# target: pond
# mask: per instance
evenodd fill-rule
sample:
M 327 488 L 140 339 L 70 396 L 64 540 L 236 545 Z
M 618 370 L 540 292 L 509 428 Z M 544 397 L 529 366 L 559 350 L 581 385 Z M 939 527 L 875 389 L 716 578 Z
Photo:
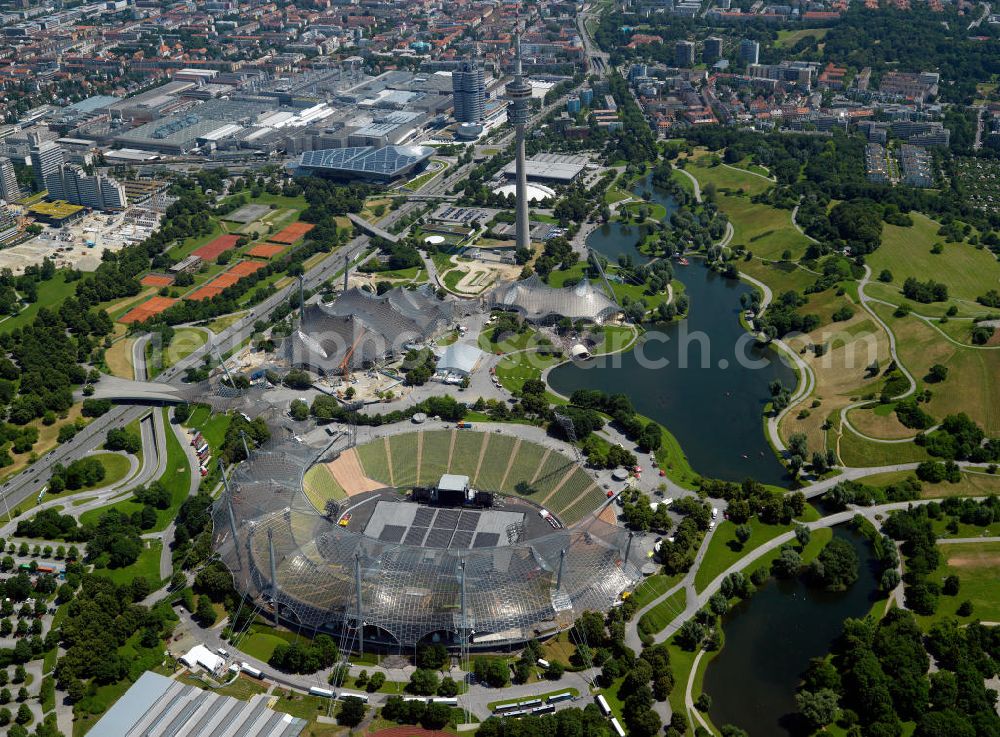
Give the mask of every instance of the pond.
M 868 540 L 849 529 L 837 526 L 833 533 L 853 545 L 860 561 L 859 579 L 844 592 L 831 592 L 809 587 L 799 580 L 770 580 L 748 600 L 734 607 L 723 619 L 725 645 L 706 670 L 703 689 L 713 700 L 709 714 L 716 727 L 733 724 L 747 731 L 751 737 L 787 737 L 801 733 L 796 727 L 795 689 L 811 658 L 825 655 L 841 632 L 844 619 L 863 617 L 878 598 L 878 565 Z
M 597 389 L 610 393 L 627 393 L 637 411 L 667 427 L 680 443 L 693 469 L 706 476 L 737 481 L 750 476 L 764 483 L 783 485 L 790 481 L 786 470 L 776 457 L 764 434 L 763 408 L 770 399 L 769 384 L 777 378 L 787 387 L 795 386 L 795 372 L 779 360 L 771 349 L 759 346 L 739 323 L 740 296 L 752 290 L 746 284 L 719 276 L 699 263 L 688 265 L 674 264 L 675 277 L 684 284 L 691 304 L 688 318 L 662 326 L 651 326 L 632 352 L 593 359 L 585 363 L 568 363 L 551 370 L 547 379 L 554 390 L 567 396 L 577 389 Z M 641 226 L 612 222 L 607 232 L 600 229 L 589 235 L 588 244 L 615 262 L 620 253 L 642 255 L 635 249 L 642 236 Z M 654 187 L 652 200 L 664 205 L 671 214 L 677 208 L 666 194 Z M 637 185 L 637 192 L 648 186 L 647 180 Z

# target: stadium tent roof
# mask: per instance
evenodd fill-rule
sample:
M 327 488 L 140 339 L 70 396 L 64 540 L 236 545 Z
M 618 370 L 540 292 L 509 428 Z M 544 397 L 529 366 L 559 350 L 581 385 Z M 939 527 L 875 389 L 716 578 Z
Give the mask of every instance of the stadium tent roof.
M 545 322 L 567 317 L 573 320 L 583 319 L 600 324 L 620 313 L 622 309 L 601 290 L 585 279 L 573 286 L 557 288 L 545 284 L 536 274 L 527 279 L 499 287 L 490 294 L 492 307 L 520 312 L 528 321 Z
M 437 364 L 437 370 L 467 375 L 471 374 L 485 354 L 484 352 L 474 345 L 458 343 L 454 343 L 445 349 Z
M 93 728 L 93 734 L 103 737 L 163 737 L 180 734 L 190 737 L 215 737 L 232 734 L 229 730 L 238 726 L 241 737 L 298 737 L 307 724 L 305 720 L 286 714 L 272 711 L 266 707 L 267 696 L 259 695 L 247 702 L 181 683 L 147 670 L 101 718 Z
M 335 372 L 346 359 L 348 367 L 353 369 L 368 365 L 388 355 L 397 355 L 403 352 L 407 344 L 426 341 L 451 321 L 453 304 L 438 300 L 431 288 L 425 286 L 415 290 L 397 288 L 378 296 L 355 287 L 343 293 L 330 305 L 314 304 L 306 306 L 305 331 L 300 329 L 287 338 L 284 345 L 288 359 L 294 365 L 308 367 L 323 374 Z
M 368 146 L 327 149 L 303 152 L 300 156 L 299 167 L 309 170 L 354 176 L 361 178 L 389 180 L 401 176 L 429 158 L 434 152 L 433 148 L 421 146 L 397 146 L 392 145 L 379 148 Z

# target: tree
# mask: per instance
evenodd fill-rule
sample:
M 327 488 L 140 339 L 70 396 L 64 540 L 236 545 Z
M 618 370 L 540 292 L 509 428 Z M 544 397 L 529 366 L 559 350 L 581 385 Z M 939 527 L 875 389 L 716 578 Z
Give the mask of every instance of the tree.
M 781 546 L 779 556 L 773 562 L 771 566 L 772 573 L 781 578 L 791 578 L 797 575 L 802 565 L 801 557 L 797 551 L 788 544 Z
M 356 727 L 365 717 L 366 709 L 361 699 L 354 696 L 348 696 L 343 699 L 341 707 L 337 715 L 337 720 L 338 724 L 350 727 Z
M 830 689 L 822 689 L 815 692 L 804 690 L 795 695 L 799 711 L 814 730 L 821 729 L 835 720 L 839 714 L 838 694 Z
M 942 593 L 949 596 L 955 596 L 959 593 L 960 587 L 960 578 L 956 575 L 952 574 L 945 578 L 942 589 Z
M 26 703 L 22 703 L 18 708 L 15 718 L 15 722 L 20 725 L 25 725 L 31 722 L 33 717 L 31 709 Z
M 844 590 L 858 579 L 859 562 L 856 552 L 851 544 L 840 538 L 834 537 L 826 544 L 818 557 L 809 567 L 809 574 L 813 581 L 824 586 L 827 590 L 836 591 Z
M 701 693 L 695 701 L 695 707 L 702 712 L 708 712 L 711 708 L 712 704 L 712 700 L 710 695 L 706 693 Z
M 746 544 L 752 535 L 752 527 L 748 524 L 741 524 L 736 527 L 735 532 L 736 539 L 737 539 L 741 546 Z
M 939 364 L 935 364 L 930 367 L 926 379 L 929 383 L 940 383 L 947 379 L 948 373 L 948 369 L 946 366 Z
M 432 695 L 436 693 L 440 684 L 438 676 L 436 672 L 431 670 L 418 668 L 411 676 L 407 689 L 411 692 L 418 695 Z
M 808 544 L 811 538 L 811 531 L 806 525 L 797 525 L 795 529 L 795 537 L 800 547 L 804 549 Z
M 386 678 L 384 673 L 380 672 L 375 672 L 369 677 L 366 689 L 367 691 L 372 693 L 376 692 L 384 685 Z
M 211 600 L 207 595 L 202 595 L 198 597 L 197 608 L 194 616 L 201 626 L 205 627 L 209 627 L 215 624 L 217 615 Z

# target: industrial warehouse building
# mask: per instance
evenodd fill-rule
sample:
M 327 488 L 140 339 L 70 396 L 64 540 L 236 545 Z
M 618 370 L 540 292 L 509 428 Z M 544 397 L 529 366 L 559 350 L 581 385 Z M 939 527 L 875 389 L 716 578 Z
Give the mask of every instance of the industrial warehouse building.
M 104 737 L 170 737 L 181 734 L 190 737 L 298 737 L 308 723 L 304 720 L 287 714 L 272 711 L 267 706 L 268 696 L 260 694 L 247 701 L 220 695 L 178 682 L 147 670 L 94 726 L 90 733 Z

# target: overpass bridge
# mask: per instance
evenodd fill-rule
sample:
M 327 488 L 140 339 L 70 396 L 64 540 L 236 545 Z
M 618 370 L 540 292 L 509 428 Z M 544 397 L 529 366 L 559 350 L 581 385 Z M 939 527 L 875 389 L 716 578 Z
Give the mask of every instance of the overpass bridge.
M 366 234 L 384 239 L 392 243 L 398 243 L 400 240 L 400 236 L 390 233 L 376 225 L 365 220 L 353 212 L 346 215 L 352 223 L 360 230 Z

